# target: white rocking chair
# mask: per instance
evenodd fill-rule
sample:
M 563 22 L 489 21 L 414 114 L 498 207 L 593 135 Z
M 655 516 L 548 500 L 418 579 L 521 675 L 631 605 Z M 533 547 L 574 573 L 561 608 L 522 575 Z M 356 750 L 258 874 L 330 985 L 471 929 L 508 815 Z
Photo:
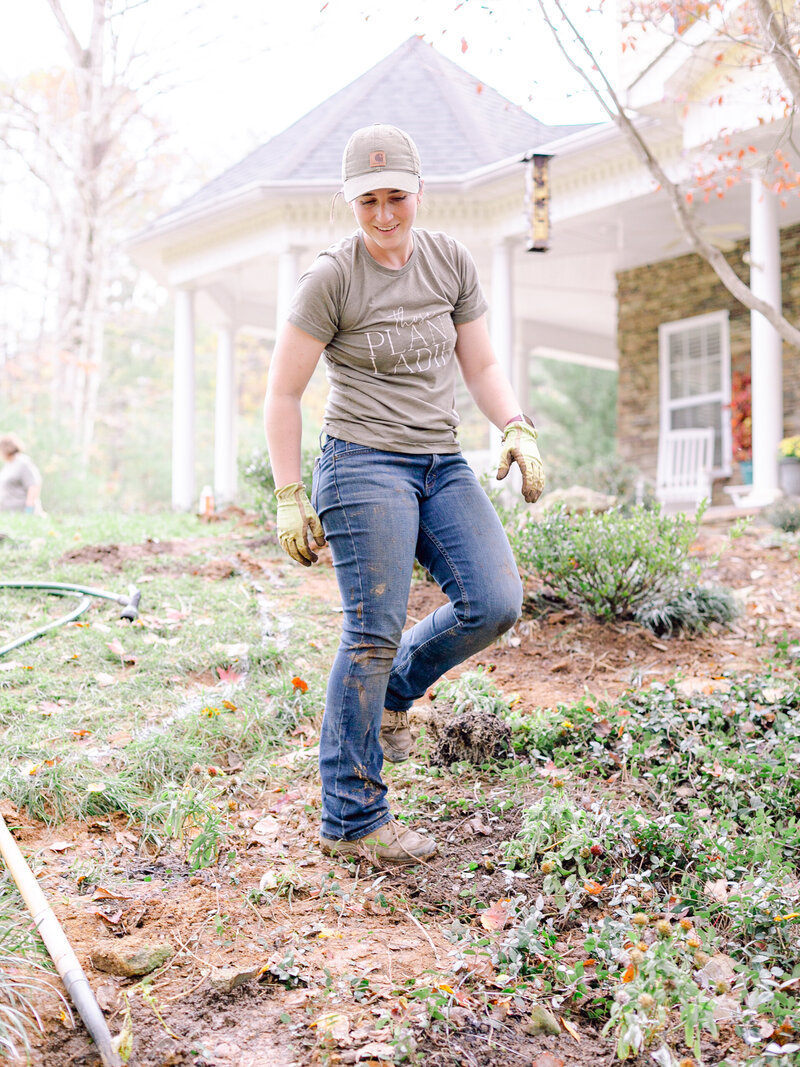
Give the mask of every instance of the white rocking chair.
M 693 428 L 669 431 L 661 435 L 659 442 L 656 488 L 656 499 L 668 510 L 677 510 L 686 505 L 694 511 L 703 499 L 711 501 L 714 440 L 714 428 Z

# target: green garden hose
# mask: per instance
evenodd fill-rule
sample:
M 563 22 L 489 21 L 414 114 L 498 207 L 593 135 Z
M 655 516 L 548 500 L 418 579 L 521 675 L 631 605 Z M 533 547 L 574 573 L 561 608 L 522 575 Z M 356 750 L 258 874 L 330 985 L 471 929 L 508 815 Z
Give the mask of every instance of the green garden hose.
M 130 586 L 127 596 L 94 588 L 66 583 L 21 581 L 15 582 L 0 581 L 0 588 L 28 590 L 43 590 L 54 595 L 69 596 L 79 595 L 83 598 L 73 610 L 53 621 L 0 647 L 0 657 L 23 644 L 39 637 L 53 629 L 73 621 L 86 611 L 91 604 L 93 598 L 109 599 L 123 606 L 120 617 L 133 622 L 138 616 L 138 609 L 141 593 L 135 586 Z

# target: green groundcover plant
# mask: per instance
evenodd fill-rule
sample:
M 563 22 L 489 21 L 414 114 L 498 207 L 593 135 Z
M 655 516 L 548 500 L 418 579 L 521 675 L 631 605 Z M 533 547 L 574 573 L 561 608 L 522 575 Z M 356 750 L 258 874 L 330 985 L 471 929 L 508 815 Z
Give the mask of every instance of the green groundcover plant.
M 632 619 L 662 634 L 678 629 L 701 630 L 712 621 L 726 622 L 734 616 L 734 604 L 729 592 L 701 585 L 701 563 L 691 556 L 691 548 L 696 539 L 702 511 L 691 517 L 684 514 L 667 515 L 659 508 L 612 509 L 602 513 L 570 514 L 561 506 L 554 506 L 536 520 L 530 519 L 510 531 L 513 547 L 524 578 L 543 580 L 549 593 L 559 601 L 576 604 L 601 621 Z

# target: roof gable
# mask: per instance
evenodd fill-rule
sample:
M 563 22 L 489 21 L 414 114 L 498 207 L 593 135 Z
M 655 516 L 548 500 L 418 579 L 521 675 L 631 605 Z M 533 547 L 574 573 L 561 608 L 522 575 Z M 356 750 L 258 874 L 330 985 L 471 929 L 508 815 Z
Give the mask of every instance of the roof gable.
M 196 192 L 168 214 L 198 209 L 247 185 L 277 182 L 328 182 L 335 188 L 341 181 L 341 154 L 352 131 L 375 121 L 400 126 L 415 139 L 423 164 L 423 176 L 456 178 L 586 127 L 545 125 L 414 36 L 379 63 Z

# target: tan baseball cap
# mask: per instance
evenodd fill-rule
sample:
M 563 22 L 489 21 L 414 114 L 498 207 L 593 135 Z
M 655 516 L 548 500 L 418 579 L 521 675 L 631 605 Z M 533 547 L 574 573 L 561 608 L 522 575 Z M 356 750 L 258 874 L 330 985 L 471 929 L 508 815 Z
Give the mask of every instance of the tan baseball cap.
M 382 124 L 375 124 L 356 130 L 349 139 L 344 152 L 342 164 L 343 196 L 348 204 L 359 196 L 376 189 L 397 189 L 416 194 L 421 187 L 421 164 L 415 144 L 408 134 L 396 127 Z

